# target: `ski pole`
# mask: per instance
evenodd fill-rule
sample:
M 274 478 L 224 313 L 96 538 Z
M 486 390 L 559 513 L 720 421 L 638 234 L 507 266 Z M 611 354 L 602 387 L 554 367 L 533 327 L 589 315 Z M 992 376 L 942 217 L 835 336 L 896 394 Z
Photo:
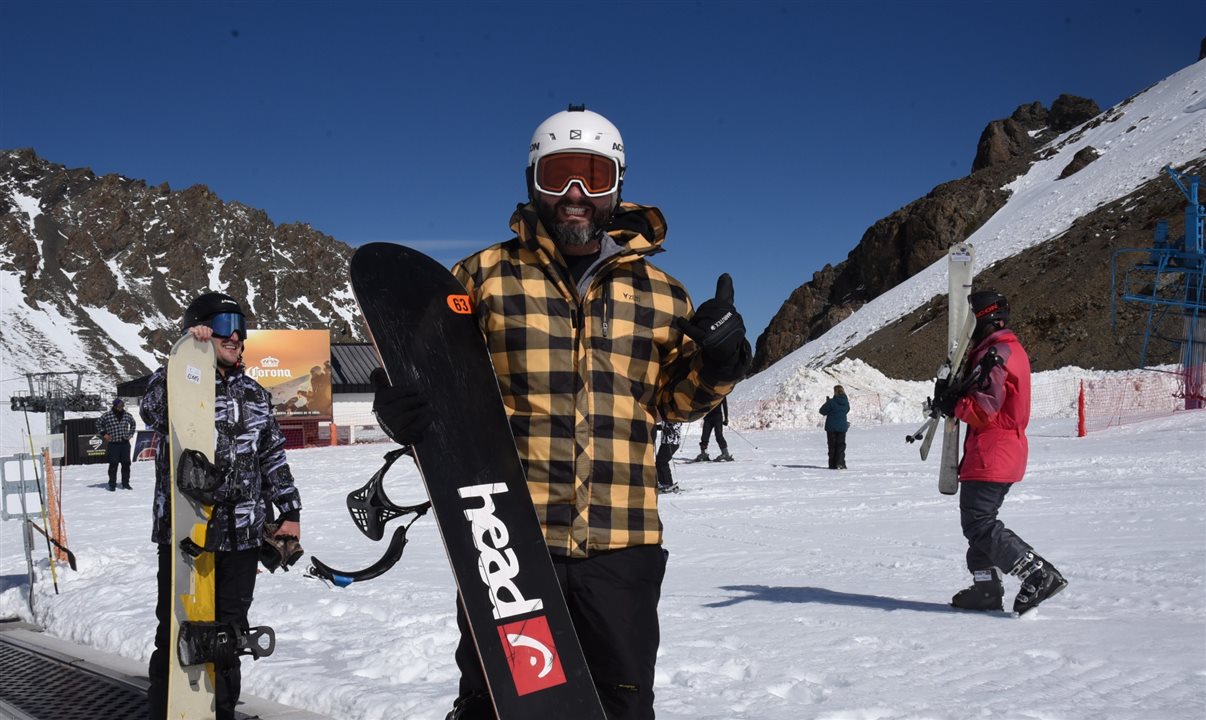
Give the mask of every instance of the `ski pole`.
M 695 424 L 694 422 L 688 422 L 690 423 L 685 423 L 680 436 L 680 447 L 686 445 L 689 437 L 689 433 L 691 429 Z
M 733 427 L 729 426 L 728 430 L 732 432 L 748 444 L 755 450 L 759 450 L 758 446 L 753 443 Z
M 44 536 L 57 548 L 65 553 L 69 565 L 72 570 L 77 570 L 77 563 L 73 552 L 67 547 L 51 536 L 47 531 L 40 527 L 33 521 L 27 519 L 29 526 Z
M 46 503 L 41 484 L 40 474 L 34 454 L 34 447 L 31 429 L 27 410 L 24 411 L 26 425 L 27 437 L 29 442 L 31 459 L 34 467 L 35 483 L 38 491 L 44 527 L 49 527 L 47 513 Z M 55 594 L 60 594 L 57 582 L 57 574 L 53 551 L 48 535 L 46 535 L 46 542 L 49 563 Z

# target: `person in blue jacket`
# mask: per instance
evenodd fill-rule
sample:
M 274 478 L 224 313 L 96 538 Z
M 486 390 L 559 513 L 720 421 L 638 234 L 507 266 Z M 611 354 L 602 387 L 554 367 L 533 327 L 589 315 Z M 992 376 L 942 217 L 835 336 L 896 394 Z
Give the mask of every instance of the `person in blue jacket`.
M 832 398 L 827 397 L 826 401 L 820 409 L 820 413 L 826 416 L 825 429 L 827 434 L 828 452 L 828 469 L 846 469 L 845 457 L 846 441 L 846 433 L 849 427 L 849 423 L 847 419 L 850 407 L 844 388 L 837 384 L 834 388 L 834 394 Z

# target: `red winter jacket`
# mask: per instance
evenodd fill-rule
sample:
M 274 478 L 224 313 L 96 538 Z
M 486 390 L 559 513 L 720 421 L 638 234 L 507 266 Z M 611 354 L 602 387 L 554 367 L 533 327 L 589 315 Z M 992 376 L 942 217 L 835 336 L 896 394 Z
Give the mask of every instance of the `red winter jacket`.
M 955 408 L 955 415 L 969 426 L 964 446 L 964 456 L 960 464 L 959 479 L 1009 483 L 1020 481 L 1024 476 L 1028 454 L 1028 444 L 1025 432 L 1029 421 L 1031 402 L 1031 372 L 1028 356 L 1014 333 L 1006 328 L 993 333 L 972 349 L 968 364 L 972 371 L 993 346 L 1004 361 L 1004 366 L 993 366 L 986 387 L 974 386 L 970 393 L 959 400 Z

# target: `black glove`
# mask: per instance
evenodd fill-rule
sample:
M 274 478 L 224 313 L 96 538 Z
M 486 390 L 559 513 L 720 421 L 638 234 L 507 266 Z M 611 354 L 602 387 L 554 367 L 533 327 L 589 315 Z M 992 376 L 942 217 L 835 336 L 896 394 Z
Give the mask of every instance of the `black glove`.
M 727 272 L 718 278 L 715 296 L 698 307 L 690 320 L 676 318 L 673 325 L 694 340 L 700 347 L 704 357 L 706 370 L 713 376 L 725 381 L 733 381 L 742 378 L 752 362 L 752 353 L 745 335 L 745 329 L 742 317 L 736 310 L 733 303 L 734 292 L 731 277 Z
M 963 394 L 959 388 L 954 388 L 950 387 L 948 381 L 944 379 L 940 379 L 935 382 L 933 406 L 939 413 L 946 417 L 955 417 L 954 410 L 956 404 Z
M 392 386 L 384 369 L 376 367 L 369 376 L 374 388 L 373 412 L 384 432 L 394 441 L 403 445 L 412 445 L 422 440 L 423 432 L 432 422 L 432 412 L 426 398 L 418 388 Z
M 954 409 L 959 399 L 966 395 L 974 389 L 983 392 L 987 391 L 991 385 L 991 373 L 994 367 L 1004 366 L 1004 359 L 1000 357 L 995 348 L 990 348 L 968 375 L 954 382 L 947 379 L 938 379 L 935 383 L 933 407 L 947 417 L 954 417 Z

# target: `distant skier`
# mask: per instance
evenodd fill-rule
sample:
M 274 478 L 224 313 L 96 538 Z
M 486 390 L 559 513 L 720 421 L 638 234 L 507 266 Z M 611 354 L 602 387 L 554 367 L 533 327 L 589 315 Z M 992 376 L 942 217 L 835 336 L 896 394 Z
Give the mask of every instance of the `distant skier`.
M 707 450 L 710 436 L 714 430 L 718 447 L 721 451 L 715 460 L 720 461 L 731 461 L 735 458 L 727 451 L 727 443 L 723 434 L 723 426 L 728 426 L 728 406 L 726 397 L 704 417 L 700 445 L 700 453 L 694 460 L 698 462 L 710 460 Z
M 124 401 L 120 398 L 114 398 L 110 410 L 101 415 L 97 422 L 97 431 L 107 443 L 106 450 L 106 459 L 108 463 L 108 491 L 116 491 L 117 471 L 120 464 L 122 485 L 122 489 L 131 489 L 130 481 L 131 467 L 131 437 L 135 434 L 136 424 L 133 418 L 124 408 Z
M 975 584 L 957 593 L 950 602 L 954 607 L 972 610 L 1003 610 L 1004 590 L 999 568 L 1021 579 L 1021 586 L 1012 610 L 1022 615 L 1067 587 L 1063 576 L 996 517 L 1009 488 L 1024 477 L 1028 452 L 1026 430 L 1030 414 L 1031 372 L 1027 355 L 1015 334 L 1006 327 L 1010 313 L 1006 297 L 992 290 L 973 292 L 968 298 L 976 323 L 969 359 L 968 383 L 949 388 L 941 384 L 935 388 L 935 404 L 945 416 L 958 418 L 969 426 L 959 473 L 961 526 L 969 545 L 965 559 Z
M 246 629 L 255 584 L 268 502 L 281 510 L 276 538 L 300 539 L 300 497 L 284 453 L 284 437 L 273 414 L 269 392 L 245 373 L 241 358 L 247 329 L 242 310 L 236 300 L 220 293 L 204 293 L 192 301 L 185 312 L 181 329 L 200 341 L 212 341 L 216 357 L 215 429 L 218 435 L 214 463 L 224 482 L 217 492 L 231 501 L 215 503 L 207 535 L 213 549 L 216 620 Z M 167 711 L 168 658 L 171 611 L 172 546 L 167 387 L 165 368 L 161 368 L 152 375 L 140 409 L 145 423 L 158 433 L 155 467 L 156 478 L 152 539 L 158 546 L 158 594 L 156 606 L 157 629 L 149 667 L 148 709 L 151 720 L 164 719 Z M 217 720 L 232 720 L 242 684 L 238 664 L 229 669 L 218 671 L 215 678 Z
M 659 492 L 677 491 L 678 486 L 673 479 L 671 465 L 671 460 L 680 447 L 681 439 L 681 423 L 677 423 L 662 421 L 655 426 L 655 434 L 660 434 L 660 442 L 655 460 L 657 471 L 657 488 Z
M 827 437 L 828 455 L 828 466 L 830 470 L 846 469 L 845 457 L 846 443 L 846 436 L 849 426 L 847 418 L 850 407 L 848 398 L 842 385 L 835 385 L 833 398 L 827 397 L 819 412 L 826 416 L 825 429 Z

